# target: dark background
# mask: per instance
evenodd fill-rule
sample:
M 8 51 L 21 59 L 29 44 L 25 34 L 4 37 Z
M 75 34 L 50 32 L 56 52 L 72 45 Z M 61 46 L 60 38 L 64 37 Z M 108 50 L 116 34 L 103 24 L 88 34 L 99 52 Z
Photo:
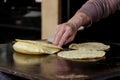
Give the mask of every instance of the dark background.
M 41 10 L 40 9 L 41 3 L 37 3 L 33 0 L 7 0 L 5 3 L 4 0 L 1 0 L 0 3 L 0 43 L 9 42 L 10 42 L 16 39 L 16 38 L 23 39 L 40 39 L 41 35 L 40 37 L 40 32 L 41 20 L 40 16 L 30 17 L 24 17 L 24 15 L 25 15 L 32 11 L 37 11 L 39 14 Z
M 41 15 L 37 17 L 22 17 L 26 14 L 31 11 L 39 11 L 41 14 L 40 6 L 41 8 L 41 3 L 37 3 L 33 0 L 7 0 L 7 2 L 5 2 L 2 0 L 0 2 L 0 42 L 10 42 L 17 38 L 24 39 L 40 39 L 41 37 Z M 107 18 L 103 19 L 100 21 L 92 24 L 91 27 L 88 28 L 83 31 L 79 31 L 75 40 L 76 41 L 84 41 L 88 40 L 97 41 L 114 42 L 120 42 L 119 36 L 120 32 L 119 29 L 120 25 L 119 20 L 120 22 L 120 11 L 117 11 L 115 14 L 111 15 Z M 61 0 L 62 2 L 61 7 L 62 5 L 62 18 L 61 23 L 64 22 L 65 22 L 72 17 L 75 13 L 87 0 Z

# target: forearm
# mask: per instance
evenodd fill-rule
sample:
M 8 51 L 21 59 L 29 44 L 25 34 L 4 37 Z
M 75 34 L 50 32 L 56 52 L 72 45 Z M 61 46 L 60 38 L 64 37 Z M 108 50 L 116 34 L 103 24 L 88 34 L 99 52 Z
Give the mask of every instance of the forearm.
M 68 22 L 66 23 L 68 23 L 72 26 L 78 29 L 80 26 L 85 26 L 91 24 L 93 22 L 95 22 L 110 15 L 111 13 L 112 15 L 115 11 L 120 10 L 120 0 L 88 0 L 75 14 L 69 21 L 68 19 Z
M 120 0 L 89 0 L 77 11 L 82 12 L 88 15 L 92 20 L 92 22 L 95 22 L 110 15 L 111 13 L 112 15 L 115 11 L 120 10 Z
M 81 26 L 88 25 L 91 23 L 91 18 L 84 13 L 77 11 L 79 12 L 76 12 L 74 16 L 67 22 L 73 25 L 72 26 L 76 27 L 77 29 Z

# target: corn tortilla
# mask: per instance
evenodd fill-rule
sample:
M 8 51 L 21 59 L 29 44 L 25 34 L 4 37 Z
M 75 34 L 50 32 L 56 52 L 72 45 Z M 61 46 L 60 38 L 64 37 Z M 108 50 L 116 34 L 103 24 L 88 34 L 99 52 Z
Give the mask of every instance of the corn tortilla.
M 61 50 L 62 50 L 62 48 L 54 45 L 52 44 L 46 43 L 48 42 L 39 41 L 25 40 L 23 40 L 17 39 L 15 43 L 13 45 L 13 49 L 17 52 L 27 54 L 53 54 Z

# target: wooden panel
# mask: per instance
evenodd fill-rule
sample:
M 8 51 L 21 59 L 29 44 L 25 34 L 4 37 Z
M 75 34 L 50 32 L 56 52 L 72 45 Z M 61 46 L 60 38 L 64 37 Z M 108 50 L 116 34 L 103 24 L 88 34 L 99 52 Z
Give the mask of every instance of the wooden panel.
M 60 21 L 60 10 L 61 12 L 60 7 L 60 2 L 61 4 L 60 0 L 42 0 L 42 5 L 41 6 L 42 10 L 41 8 L 42 12 L 41 10 L 42 14 L 41 19 L 42 17 L 41 21 L 42 19 L 42 22 L 41 31 L 42 29 L 41 34 L 41 38 L 44 39 L 51 37 L 54 33 L 55 29 L 57 25 Z

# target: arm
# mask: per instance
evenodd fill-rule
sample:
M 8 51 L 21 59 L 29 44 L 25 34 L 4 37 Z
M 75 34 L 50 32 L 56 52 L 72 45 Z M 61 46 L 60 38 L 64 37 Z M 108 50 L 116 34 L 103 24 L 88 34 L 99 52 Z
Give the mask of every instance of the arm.
M 53 44 L 60 46 L 62 46 L 72 41 L 73 41 L 79 27 L 86 25 L 88 25 L 93 22 L 100 20 L 102 18 L 104 18 L 115 12 L 116 10 L 120 10 L 120 0 L 88 0 L 75 14 L 71 19 L 66 22 L 62 24 L 60 24 L 58 25 L 56 30 L 54 36 Z
M 115 11 L 120 10 L 120 0 L 88 0 L 78 11 L 78 12 L 82 12 L 88 15 L 92 20 L 92 22 L 95 22 L 101 19 L 109 16 L 109 15 L 114 13 Z

